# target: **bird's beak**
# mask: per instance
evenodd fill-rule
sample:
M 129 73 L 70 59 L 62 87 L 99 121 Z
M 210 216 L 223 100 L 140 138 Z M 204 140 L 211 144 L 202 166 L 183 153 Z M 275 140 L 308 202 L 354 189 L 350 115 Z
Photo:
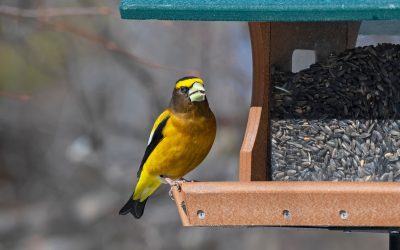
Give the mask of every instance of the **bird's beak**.
M 189 90 L 188 94 L 191 101 L 192 102 L 200 102 L 205 100 L 205 95 L 206 97 L 205 90 L 205 89 L 203 85 L 197 82 L 192 85 L 192 86 Z

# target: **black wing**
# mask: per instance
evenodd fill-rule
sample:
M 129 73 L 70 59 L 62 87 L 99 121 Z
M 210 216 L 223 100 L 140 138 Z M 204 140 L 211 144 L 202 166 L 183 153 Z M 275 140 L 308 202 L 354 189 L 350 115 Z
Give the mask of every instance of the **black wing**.
M 169 118 L 169 116 L 168 116 L 162 120 L 157 127 L 154 132 L 150 142 L 147 147 L 143 156 L 141 164 L 137 173 L 137 177 L 139 178 L 142 171 L 144 165 L 150 155 L 159 143 L 164 137 L 162 133 L 163 130 Z

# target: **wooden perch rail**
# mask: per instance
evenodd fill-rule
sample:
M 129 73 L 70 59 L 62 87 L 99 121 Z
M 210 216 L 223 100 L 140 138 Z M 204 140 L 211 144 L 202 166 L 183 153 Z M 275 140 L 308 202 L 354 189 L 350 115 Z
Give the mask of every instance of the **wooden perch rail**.
M 398 183 L 323 182 L 196 182 L 194 183 L 184 183 L 180 192 L 174 187 L 173 194 L 184 226 L 293 226 L 316 227 L 377 227 L 400 228 L 400 187 Z

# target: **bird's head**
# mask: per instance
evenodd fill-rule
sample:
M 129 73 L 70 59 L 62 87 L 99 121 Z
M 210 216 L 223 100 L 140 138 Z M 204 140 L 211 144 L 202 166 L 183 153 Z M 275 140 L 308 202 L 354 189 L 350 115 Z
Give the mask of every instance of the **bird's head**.
M 172 95 L 171 104 L 172 108 L 176 111 L 183 112 L 188 111 L 197 106 L 208 105 L 205 90 L 204 83 L 202 79 L 198 77 L 188 76 L 190 77 L 185 77 L 180 79 L 176 82 L 174 90 Z

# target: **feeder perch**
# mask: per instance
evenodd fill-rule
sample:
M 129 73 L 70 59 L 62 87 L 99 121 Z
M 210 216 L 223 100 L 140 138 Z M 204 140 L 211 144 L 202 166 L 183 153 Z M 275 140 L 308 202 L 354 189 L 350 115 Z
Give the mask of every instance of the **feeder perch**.
M 313 50 L 317 59 L 326 58 L 329 52 L 340 52 L 355 45 L 361 20 L 383 20 L 400 19 L 400 2 L 385 0 L 351 0 L 347 1 L 297 0 L 278 1 L 270 0 L 257 1 L 251 0 L 219 1 L 215 4 L 211 1 L 133 0 L 122 0 L 119 8 L 123 19 L 131 19 L 234 21 L 244 21 L 249 23 L 253 62 L 253 78 L 251 106 L 249 110 L 247 127 L 240 153 L 239 172 L 239 182 L 206 182 L 184 183 L 180 191 L 174 188 L 173 192 L 180 217 L 184 226 L 270 226 L 311 227 L 352 230 L 379 230 L 394 233 L 400 231 L 400 183 L 334 182 L 282 182 L 270 181 L 270 175 L 267 171 L 269 163 L 267 154 L 269 147 L 269 101 L 271 81 L 271 66 L 276 65 L 285 70 L 291 70 L 293 52 L 297 49 Z M 393 236 L 393 244 L 399 240 Z

